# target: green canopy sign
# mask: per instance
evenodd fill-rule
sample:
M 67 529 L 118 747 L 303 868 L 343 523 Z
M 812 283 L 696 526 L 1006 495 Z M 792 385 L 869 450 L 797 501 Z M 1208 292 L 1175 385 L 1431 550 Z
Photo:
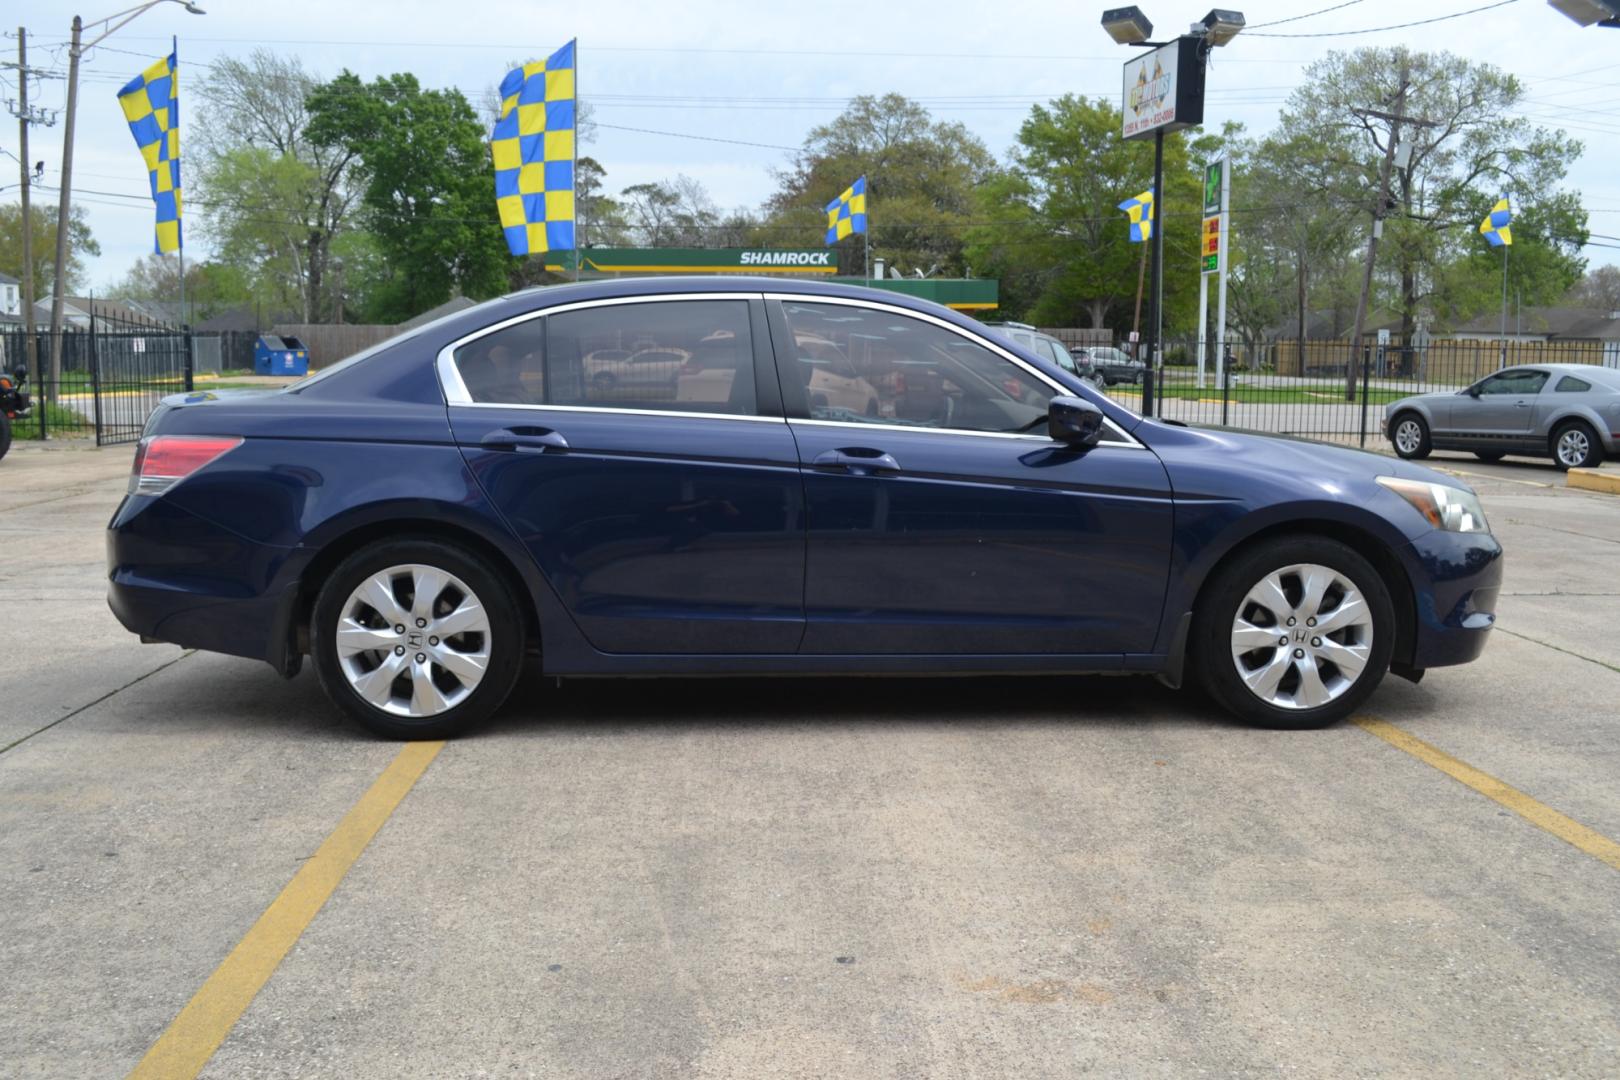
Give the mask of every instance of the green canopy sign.
M 584 270 L 602 273 L 732 273 L 835 274 L 838 269 L 837 253 L 833 248 L 794 249 L 725 248 L 721 249 L 658 248 L 588 248 L 581 252 Z

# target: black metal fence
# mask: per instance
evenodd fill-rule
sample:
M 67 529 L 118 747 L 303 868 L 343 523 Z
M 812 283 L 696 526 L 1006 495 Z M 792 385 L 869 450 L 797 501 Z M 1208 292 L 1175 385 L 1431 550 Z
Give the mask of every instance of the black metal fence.
M 1348 341 L 1276 342 L 1253 344 L 1237 341 L 1204 344 L 1205 362 L 1200 376 L 1197 341 L 1166 341 L 1153 390 L 1152 415 L 1193 424 L 1226 426 L 1373 448 L 1382 445 L 1384 406 L 1409 395 L 1464 387 L 1505 366 L 1534 363 L 1578 363 L 1620 367 L 1620 343 L 1555 343 L 1446 340 L 1411 344 L 1397 340 L 1386 343 L 1368 341 L 1361 350 L 1353 381 L 1348 372 L 1354 354 Z M 1106 387 L 1107 393 L 1135 410 L 1144 411 L 1144 389 L 1139 381 L 1116 381 Z
M 14 420 L 13 435 L 17 439 L 94 438 L 98 445 L 136 442 L 149 415 L 164 395 L 189 390 L 193 385 L 190 338 L 178 330 L 147 326 L 130 327 L 97 319 L 88 326 L 63 328 L 60 361 L 54 363 L 49 330 L 35 331 L 35 362 L 30 366 L 26 331 L 10 329 L 0 334 L 0 361 L 8 371 L 29 370 L 27 389 L 34 403 L 27 415 Z

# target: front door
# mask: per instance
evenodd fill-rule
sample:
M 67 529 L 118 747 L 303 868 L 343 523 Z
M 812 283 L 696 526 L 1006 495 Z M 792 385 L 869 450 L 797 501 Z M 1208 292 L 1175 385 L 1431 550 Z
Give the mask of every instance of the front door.
M 563 308 L 482 334 L 456 348 L 449 418 L 456 438 L 479 483 L 535 559 L 588 640 L 599 650 L 620 653 L 781 654 L 796 651 L 803 633 L 803 488 L 793 439 L 780 414 L 773 368 L 764 394 L 759 392 L 755 348 L 766 336 L 762 301 L 741 298 L 645 299 Z
M 1548 378 L 1548 373 L 1543 370 L 1525 368 L 1498 372 L 1476 384 L 1480 396 L 1454 404 L 1452 426 L 1459 435 L 1482 435 L 1494 440 L 1513 441 L 1529 438 L 1535 419 L 1535 408 L 1540 393 Z
M 1173 513 L 1167 476 L 1158 458 L 1122 433 L 1090 451 L 1075 452 L 1045 437 L 1046 403 L 1057 390 L 1034 371 L 947 322 L 878 305 L 818 298 L 815 302 L 786 299 L 772 308 L 772 333 L 791 425 L 805 473 L 808 536 L 805 592 L 807 653 L 1110 654 L 1152 652 L 1165 597 Z M 831 362 L 854 372 L 877 405 L 870 415 L 820 404 L 813 392 L 819 367 Z

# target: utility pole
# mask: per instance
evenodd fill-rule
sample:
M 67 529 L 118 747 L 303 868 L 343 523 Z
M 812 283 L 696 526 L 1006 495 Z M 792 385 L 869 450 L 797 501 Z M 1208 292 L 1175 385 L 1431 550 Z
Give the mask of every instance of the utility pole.
M 60 380 L 63 345 L 62 329 L 65 279 L 64 270 L 66 261 L 71 209 L 71 177 L 79 62 L 81 53 L 82 18 L 75 14 L 72 24 L 62 166 L 56 240 L 51 318 L 51 361 L 47 400 L 54 401 Z
M 37 387 L 42 387 L 41 373 L 37 351 L 34 303 L 31 202 L 30 198 L 31 180 L 29 161 L 29 127 L 36 123 L 48 125 L 52 122 L 43 110 L 30 107 L 28 100 L 28 81 L 30 77 L 43 77 L 49 74 L 42 70 L 29 68 L 27 62 L 26 27 L 18 27 L 18 59 L 15 65 L 4 64 L 18 72 L 19 98 L 11 107 L 19 122 L 22 255 L 22 293 L 25 334 L 25 348 L 30 378 Z
M 1382 163 L 1362 281 L 1353 327 L 1351 351 L 1346 374 L 1346 401 L 1354 402 L 1357 390 L 1358 367 L 1362 359 L 1362 343 L 1378 244 L 1382 234 L 1384 218 L 1390 203 L 1390 182 L 1402 125 L 1435 126 L 1436 122 L 1406 117 L 1405 112 L 1407 94 L 1410 87 L 1410 70 L 1403 64 L 1393 113 L 1367 109 L 1352 110 L 1359 116 L 1389 120 L 1391 126 Z M 1410 151 L 1402 155 L 1403 161 L 1410 161 Z

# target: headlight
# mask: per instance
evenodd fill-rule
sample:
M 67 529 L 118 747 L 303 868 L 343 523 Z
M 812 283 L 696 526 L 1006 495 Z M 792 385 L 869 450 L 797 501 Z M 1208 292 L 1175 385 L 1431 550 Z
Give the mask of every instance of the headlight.
M 1489 532 L 1488 524 L 1477 496 L 1462 489 L 1439 484 L 1378 475 L 1377 482 L 1400 496 L 1415 508 L 1437 529 L 1462 533 Z

